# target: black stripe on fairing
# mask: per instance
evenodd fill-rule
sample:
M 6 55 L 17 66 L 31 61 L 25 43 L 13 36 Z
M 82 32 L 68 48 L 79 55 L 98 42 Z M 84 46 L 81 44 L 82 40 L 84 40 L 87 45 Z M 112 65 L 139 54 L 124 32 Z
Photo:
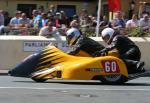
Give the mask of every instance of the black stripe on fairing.
M 54 52 L 49 52 L 49 53 L 47 53 L 45 52 L 41 54 L 41 56 L 47 56 L 47 55 L 50 55 L 56 53 L 55 51 Z M 45 53 L 45 54 L 44 54 Z
M 44 63 L 40 63 L 39 62 L 38 67 L 43 66 L 49 64 L 50 64 L 55 61 L 62 58 L 62 57 L 58 58 L 57 58 Z
M 60 63 L 65 62 L 63 61 L 59 62 L 50 64 L 53 65 L 51 66 L 56 65 Z
M 49 57 L 44 58 L 46 57 L 42 57 L 39 61 L 39 62 L 43 62 L 48 59 L 53 58 L 57 56 L 59 56 L 59 54 L 57 55 L 50 56 L 46 55 Z
M 50 48 L 46 48 L 40 52 L 43 53 L 48 51 L 55 50 L 53 48 L 49 49 Z

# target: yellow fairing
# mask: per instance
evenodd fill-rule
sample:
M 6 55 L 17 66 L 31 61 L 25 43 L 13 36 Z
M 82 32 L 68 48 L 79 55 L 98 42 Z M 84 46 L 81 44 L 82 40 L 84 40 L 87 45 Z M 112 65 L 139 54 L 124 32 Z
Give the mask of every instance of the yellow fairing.
M 51 78 L 59 79 L 63 79 L 82 80 L 90 80 L 94 78 L 95 76 L 104 75 L 120 74 L 126 77 L 128 77 L 128 75 L 126 67 L 123 61 L 119 59 L 116 57 L 111 56 L 99 57 L 91 58 L 93 57 L 78 57 L 69 55 L 61 51 L 53 46 L 50 46 L 43 50 L 43 58 L 41 58 L 41 62 L 38 64 L 40 65 L 37 69 L 38 71 L 32 74 L 32 78 L 41 79 L 47 79 Z M 45 63 L 49 63 L 50 64 L 48 64 Z
M 89 54 L 81 50 L 76 54 L 75 55 L 75 56 L 79 56 L 86 57 L 91 57 Z

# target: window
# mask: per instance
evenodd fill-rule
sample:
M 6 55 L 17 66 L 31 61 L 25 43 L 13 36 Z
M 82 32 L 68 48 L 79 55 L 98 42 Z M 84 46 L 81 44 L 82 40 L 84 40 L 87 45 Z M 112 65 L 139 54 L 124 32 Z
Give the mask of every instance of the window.
M 36 9 L 36 4 L 18 4 L 17 6 L 17 10 L 19 10 L 26 13 L 27 15 L 27 17 L 32 18 L 32 10 Z
M 146 3 L 145 7 L 146 13 L 147 11 L 150 15 L 150 3 Z
M 76 6 L 72 5 L 58 5 L 57 7 L 57 11 L 64 11 L 66 15 L 66 16 L 71 17 L 76 14 Z

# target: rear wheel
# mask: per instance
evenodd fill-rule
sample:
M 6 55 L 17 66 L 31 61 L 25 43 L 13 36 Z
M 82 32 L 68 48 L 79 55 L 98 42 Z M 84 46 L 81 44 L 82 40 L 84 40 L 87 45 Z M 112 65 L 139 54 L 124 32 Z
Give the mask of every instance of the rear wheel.
M 98 79 L 100 79 L 102 83 L 107 84 L 113 85 L 114 83 L 116 85 L 125 83 L 128 79 L 126 79 L 128 78 L 120 74 L 115 74 L 113 75 L 104 75 L 100 76 L 100 78 Z

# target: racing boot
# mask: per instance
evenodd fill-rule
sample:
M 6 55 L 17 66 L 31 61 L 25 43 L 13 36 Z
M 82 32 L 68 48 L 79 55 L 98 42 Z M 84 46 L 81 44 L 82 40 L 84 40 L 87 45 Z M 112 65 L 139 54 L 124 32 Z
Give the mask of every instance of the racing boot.
M 139 61 L 136 66 L 137 70 L 136 71 L 137 73 L 141 73 L 145 72 L 144 65 L 146 64 L 142 61 Z

